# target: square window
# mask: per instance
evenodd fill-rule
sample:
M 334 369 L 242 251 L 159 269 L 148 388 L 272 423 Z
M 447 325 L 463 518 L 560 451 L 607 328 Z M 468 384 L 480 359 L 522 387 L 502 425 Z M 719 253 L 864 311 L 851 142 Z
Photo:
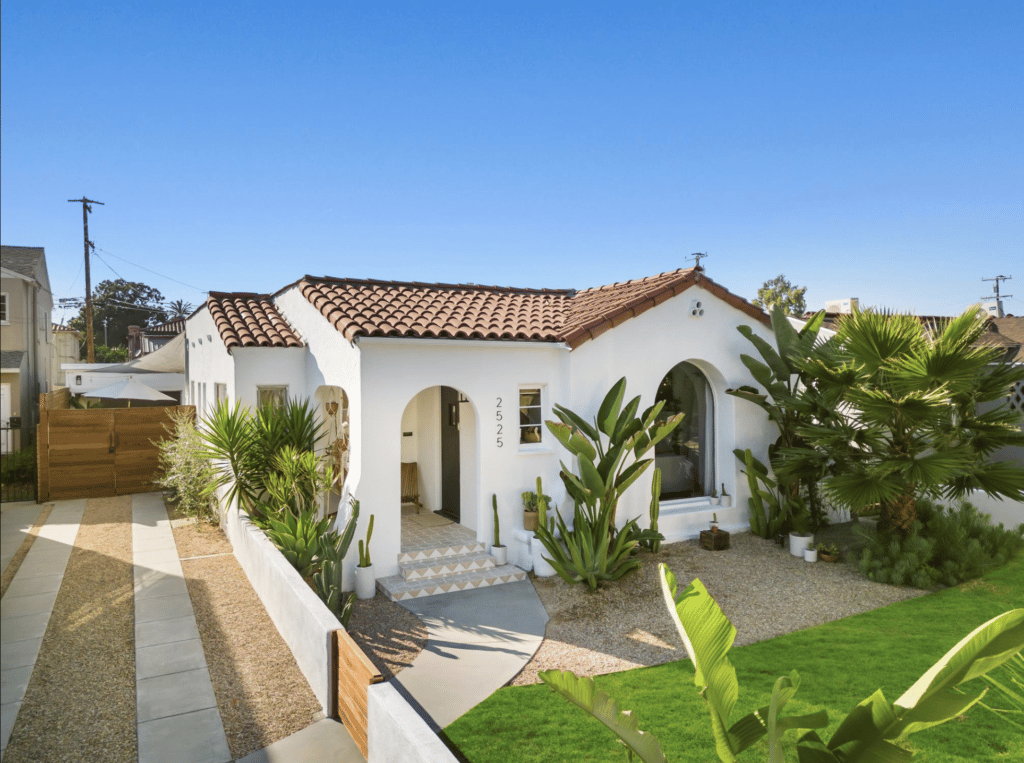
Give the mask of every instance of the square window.
M 261 407 L 269 405 L 275 408 L 280 408 L 284 406 L 287 395 L 287 386 L 262 386 L 257 388 L 258 405 Z
M 537 444 L 542 442 L 542 388 L 521 388 L 519 394 L 520 444 Z
M 9 323 L 8 302 L 8 293 L 0 293 L 0 322 L 5 323 L 3 324 Z

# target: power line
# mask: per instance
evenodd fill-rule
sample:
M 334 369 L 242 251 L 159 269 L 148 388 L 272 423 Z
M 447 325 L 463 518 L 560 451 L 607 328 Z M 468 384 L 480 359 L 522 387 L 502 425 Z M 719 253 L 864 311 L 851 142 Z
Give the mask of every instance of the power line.
M 131 261 L 117 255 L 104 249 L 99 249 L 104 254 L 108 254 L 122 261 L 146 271 L 151 272 L 155 275 L 159 275 L 159 278 L 166 279 L 182 286 L 186 286 L 190 289 L 194 289 L 201 294 L 208 294 L 211 293 L 192 285 L 176 279 L 172 279 L 170 276 L 163 273 Z M 112 271 L 115 268 L 111 267 Z
M 94 256 L 106 265 L 118 278 L 122 280 L 126 280 L 111 266 L 101 257 L 96 253 L 96 249 L 94 245 L 93 250 Z

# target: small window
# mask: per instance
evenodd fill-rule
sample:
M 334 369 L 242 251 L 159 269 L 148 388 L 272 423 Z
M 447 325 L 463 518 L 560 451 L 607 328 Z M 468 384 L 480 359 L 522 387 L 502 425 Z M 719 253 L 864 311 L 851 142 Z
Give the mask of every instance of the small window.
M 287 395 L 287 386 L 261 386 L 257 388 L 258 405 L 261 407 L 268 405 L 276 408 L 280 408 L 284 406 Z
M 9 297 L 7 293 L 0 293 L 0 323 L 7 324 L 9 323 L 9 312 L 8 314 Z
M 532 387 L 534 388 L 521 388 L 519 392 L 520 444 L 537 444 L 542 442 L 542 388 Z

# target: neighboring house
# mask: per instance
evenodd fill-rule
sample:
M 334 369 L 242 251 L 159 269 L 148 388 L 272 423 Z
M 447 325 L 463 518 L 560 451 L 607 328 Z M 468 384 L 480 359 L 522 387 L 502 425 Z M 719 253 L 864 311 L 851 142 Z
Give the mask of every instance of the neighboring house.
M 4 246 L 0 247 L 0 367 L 0 425 L 7 427 L 11 419 L 20 423 L 22 431 L 21 445 L 30 444 L 38 417 L 37 410 L 38 394 L 51 391 L 51 348 L 52 344 L 51 319 L 53 301 L 43 247 Z
M 343 441 L 349 450 L 344 494 L 360 498 L 363 520 L 374 514 L 373 558 L 378 577 L 396 574 L 401 543 L 401 463 L 418 463 L 420 499 L 427 510 L 440 510 L 488 541 L 492 534 L 491 496 L 496 493 L 504 534 L 522 528 L 521 492 L 533 489 L 538 475 L 560 511 L 571 515 L 572 508 L 558 474 L 561 460 L 572 467 L 570 457 L 543 425 L 558 403 L 592 419 L 605 393 L 622 375 L 628 378 L 627 398 L 641 395 L 641 410 L 664 398 L 667 411 L 687 413 L 684 424 L 658 448 L 657 463 L 664 471 L 660 528 L 669 540 L 695 537 L 715 512 L 725 528 L 746 528 L 748 488 L 732 449 L 749 447 L 763 459 L 777 433 L 759 408 L 726 394 L 726 389 L 754 383 L 739 357 L 752 349 L 736 328 L 744 323 L 772 342 L 768 316 L 693 268 L 582 291 L 374 281 L 307 276 L 273 294 L 214 293 L 186 322 L 188 400 L 204 412 L 219 400 L 276 403 L 287 397 L 311 399 L 327 425 L 329 442 Z M 648 471 L 621 500 L 619 522 L 638 516 L 646 527 L 653 469 Z M 713 505 L 709 495 L 725 486 L 732 506 Z
M 67 386 L 65 380 L 65 374 L 62 368 L 62 364 L 78 363 L 81 349 L 81 336 L 77 331 L 66 326 L 53 324 L 51 328 L 53 339 L 51 358 L 50 380 L 53 387 Z
M 184 331 L 185 318 L 177 318 L 155 326 L 143 329 L 138 326 L 128 326 L 128 349 L 129 359 L 133 360 L 153 352 L 168 343 Z
M 88 393 L 126 379 L 138 381 L 173 398 L 176 404 L 181 401 L 185 384 L 185 363 L 184 334 L 179 334 L 163 346 L 148 354 L 126 363 L 91 364 L 87 363 L 64 363 L 61 370 L 66 376 L 66 384 L 74 395 Z M 118 403 L 108 402 L 105 407 L 115 407 Z M 172 403 L 160 402 L 148 405 L 168 405 Z M 133 405 L 147 405 L 136 401 Z

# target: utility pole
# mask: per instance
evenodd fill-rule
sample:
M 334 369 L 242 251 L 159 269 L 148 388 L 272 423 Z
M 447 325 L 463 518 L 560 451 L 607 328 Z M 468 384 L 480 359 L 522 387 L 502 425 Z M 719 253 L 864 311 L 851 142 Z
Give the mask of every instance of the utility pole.
M 90 265 L 90 246 L 96 247 L 89 239 L 88 232 L 88 215 L 92 210 L 90 205 L 95 204 L 105 205 L 101 202 L 90 200 L 83 195 L 82 199 L 74 200 L 67 200 L 71 203 L 82 203 L 83 209 L 84 249 L 85 262 L 84 266 L 86 295 L 85 294 L 87 342 L 87 359 L 89 363 L 95 363 L 93 325 L 93 316 L 91 292 Z
M 1002 310 L 1002 305 L 1001 301 L 1002 297 L 1010 298 L 1014 295 L 1000 295 L 1000 281 L 1012 280 L 1012 276 L 999 275 L 993 278 L 987 279 L 980 279 L 984 282 L 989 281 L 994 281 L 995 283 L 993 290 L 995 294 L 996 306 L 996 317 L 1001 318 L 1003 317 Z M 985 299 L 984 295 L 980 298 Z

